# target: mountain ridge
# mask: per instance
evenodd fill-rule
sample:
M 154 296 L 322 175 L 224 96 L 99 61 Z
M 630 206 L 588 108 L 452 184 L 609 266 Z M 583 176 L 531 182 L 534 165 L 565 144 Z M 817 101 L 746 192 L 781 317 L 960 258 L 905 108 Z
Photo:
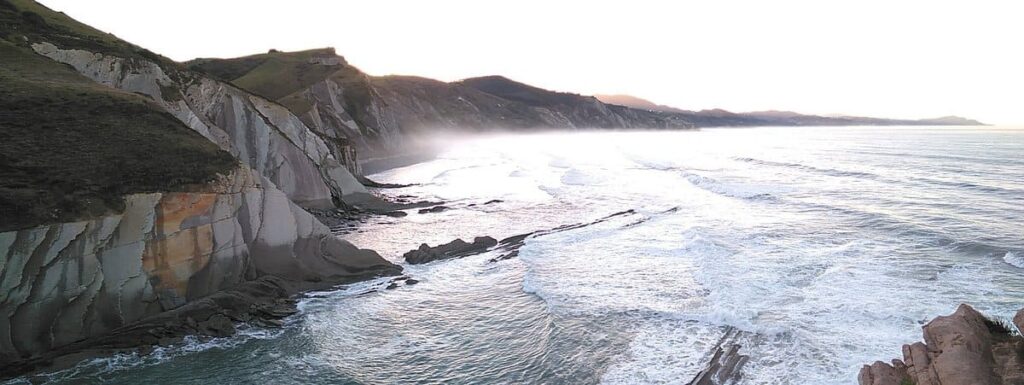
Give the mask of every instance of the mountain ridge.
M 448 82 L 410 75 L 372 76 L 362 72 L 329 47 L 291 52 L 271 50 L 266 53 L 226 59 L 197 59 L 184 63 L 190 68 L 230 82 L 235 85 L 283 104 L 320 132 L 354 142 L 363 155 L 384 152 L 401 147 L 409 138 L 441 129 L 463 131 L 620 128 L 625 129 L 688 129 L 706 127 L 885 125 L 976 125 L 980 122 L 961 118 L 910 120 L 857 117 L 828 117 L 781 111 L 736 113 L 720 109 L 693 111 L 658 104 L 632 96 L 585 95 L 547 90 L 498 75 L 474 77 Z
M 800 113 L 791 111 L 771 110 L 744 112 L 733 112 L 722 109 L 709 109 L 697 111 L 684 110 L 674 107 L 658 104 L 636 96 L 620 94 L 610 95 L 600 94 L 594 96 L 608 104 L 617 104 L 634 108 L 644 108 L 657 111 L 720 117 L 728 116 L 758 119 L 785 125 L 854 125 L 858 124 L 871 125 L 966 125 L 974 125 L 981 126 L 985 124 L 976 120 L 955 116 L 946 116 L 934 118 L 910 119 L 901 119 L 879 118 L 847 115 L 827 116 Z
M 350 64 L 331 47 L 293 52 L 275 51 L 229 59 L 197 59 L 185 63 L 190 69 L 210 74 L 251 92 L 263 95 L 288 107 L 305 122 L 327 136 L 345 138 L 369 153 L 399 147 L 411 137 L 431 133 L 439 129 L 482 131 L 501 129 L 530 130 L 549 128 L 662 128 L 689 129 L 694 125 L 675 117 L 617 106 L 612 108 L 592 97 L 568 93 L 553 92 L 498 76 L 471 78 L 453 82 L 446 82 L 415 76 L 370 76 Z

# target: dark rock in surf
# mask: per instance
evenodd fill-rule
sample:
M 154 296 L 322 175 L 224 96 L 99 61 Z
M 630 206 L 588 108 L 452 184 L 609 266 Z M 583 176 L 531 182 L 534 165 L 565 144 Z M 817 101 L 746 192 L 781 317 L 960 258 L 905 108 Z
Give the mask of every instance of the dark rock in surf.
M 472 243 L 467 243 L 461 239 L 457 239 L 449 243 L 433 247 L 423 243 L 418 249 L 407 252 L 403 256 L 406 261 L 411 264 L 421 264 L 434 261 L 469 256 L 485 252 L 490 248 L 497 245 L 498 241 L 491 237 L 476 237 Z
M 418 213 L 421 214 L 433 213 L 437 213 L 445 211 L 449 209 L 449 207 L 441 205 L 440 205 L 429 208 L 423 209 L 418 210 Z
M 213 337 L 226 337 L 234 334 L 235 330 L 234 325 L 229 318 L 221 314 L 217 314 L 204 321 L 199 323 L 198 326 L 201 334 Z
M 416 184 L 405 184 L 383 183 L 374 181 L 364 176 L 357 176 L 357 180 L 366 187 L 374 188 L 389 189 L 405 188 L 406 187 L 414 186 Z
M 531 237 L 536 237 L 577 229 L 597 224 L 604 222 L 616 217 L 632 215 L 636 214 L 635 210 L 631 209 L 620 211 L 588 223 L 579 223 L 562 225 L 551 229 L 540 230 L 508 237 L 503 239 L 499 243 L 499 249 L 506 252 L 499 256 L 491 259 L 490 262 L 496 262 L 517 257 L 519 254 L 519 249 L 525 244 L 525 240 Z
M 729 327 L 725 334 L 716 345 L 714 352 L 710 360 L 705 367 L 687 385 L 724 385 L 734 383 L 740 379 L 742 368 L 749 359 L 746 355 L 739 354 L 740 345 L 736 341 L 739 334 L 737 329 Z

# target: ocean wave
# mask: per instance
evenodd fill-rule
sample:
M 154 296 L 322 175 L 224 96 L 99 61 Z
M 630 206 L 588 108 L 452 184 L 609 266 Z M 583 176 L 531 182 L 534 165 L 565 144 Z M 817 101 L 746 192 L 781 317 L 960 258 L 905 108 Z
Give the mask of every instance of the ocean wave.
M 960 181 L 952 181 L 929 178 L 914 177 L 907 180 L 909 180 L 920 183 L 952 188 L 960 190 L 966 190 L 989 194 L 1003 194 L 1012 199 L 1019 197 L 1024 196 L 1024 190 L 1018 189 L 1000 187 Z
M 845 170 L 829 168 L 821 168 L 813 166 L 796 163 L 772 161 L 746 157 L 737 157 L 733 160 L 759 165 L 798 169 L 836 177 L 851 177 L 878 180 L 885 180 L 881 176 L 873 173 L 859 171 Z
M 697 174 L 684 171 L 683 176 L 691 185 L 719 195 L 735 198 L 754 200 L 772 200 L 777 198 L 772 193 L 761 187 L 757 186 L 732 183 L 723 183 L 712 178 Z
M 1003 260 L 1007 263 L 1013 266 L 1020 268 L 1024 268 L 1024 255 L 1019 254 L 1011 251 L 1007 251 L 1003 257 Z
M 592 186 L 604 183 L 605 179 L 598 175 L 575 168 L 570 168 L 561 176 L 560 180 L 564 185 L 583 186 Z
M 747 157 L 737 157 L 733 160 L 752 164 L 775 167 L 796 169 L 834 177 L 847 177 L 867 179 L 890 184 L 906 184 L 910 182 L 927 185 L 937 186 L 988 194 L 992 193 L 1003 194 L 1012 197 L 1024 195 L 1024 190 L 962 181 L 956 181 L 910 176 L 898 179 L 884 177 L 875 173 L 829 168 L 823 168 L 797 163 L 771 161 Z
M 976 163 L 992 165 L 999 165 L 1022 166 L 1024 162 L 1012 159 L 1004 159 L 988 157 L 962 156 L 933 154 L 925 154 L 905 152 L 869 151 L 862 151 L 849 150 L 850 153 L 861 154 L 872 156 L 885 156 L 898 158 L 902 159 L 913 158 L 940 160 L 949 160 L 960 164 L 967 163 Z
M 548 166 L 555 168 L 570 168 L 574 164 L 568 160 L 564 158 L 553 158 L 548 161 Z
M 181 343 L 168 346 L 158 346 L 146 355 L 136 352 L 117 353 L 111 356 L 85 360 L 69 368 L 53 372 L 36 374 L 30 378 L 17 378 L 1 384 L 5 385 L 38 384 L 56 384 L 87 379 L 95 379 L 102 382 L 102 378 L 111 374 L 124 371 L 163 364 L 176 358 L 215 349 L 231 349 L 254 340 L 264 340 L 277 338 L 283 334 L 289 326 L 293 325 L 295 318 L 291 317 L 284 328 L 272 329 L 247 325 L 240 325 L 233 336 L 220 338 L 204 338 L 190 335 L 183 338 Z

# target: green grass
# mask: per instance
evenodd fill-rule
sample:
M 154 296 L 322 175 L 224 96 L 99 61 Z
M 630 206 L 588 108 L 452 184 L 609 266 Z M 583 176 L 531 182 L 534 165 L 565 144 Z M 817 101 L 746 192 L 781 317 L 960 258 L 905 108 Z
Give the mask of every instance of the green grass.
M 201 71 L 230 82 L 237 86 L 246 90 L 276 101 L 305 88 L 330 76 L 340 68 L 336 66 L 326 66 L 308 63 L 310 58 L 320 55 L 334 56 L 334 49 L 318 49 L 314 50 L 287 53 L 275 52 L 232 59 L 210 60 L 199 60 L 190 64 L 190 68 Z
M 0 181 L 0 232 L 50 223 L 83 219 L 123 210 L 123 194 L 177 190 L 192 184 L 204 183 L 237 166 L 235 159 L 142 96 L 102 86 L 80 75 L 68 66 L 49 60 L 7 40 L 0 39 Z M 0 9 L 0 13 L 7 14 L 10 9 Z
M 900 384 L 901 385 L 915 385 L 913 381 L 912 380 L 908 378 L 903 378 Z
M 54 11 L 32 0 L 0 0 L 0 39 L 5 39 L 15 44 L 25 46 L 31 42 L 48 41 L 62 48 L 71 48 L 116 55 L 128 58 L 142 58 L 160 64 L 161 66 L 176 67 L 176 63 L 152 52 L 124 41 L 111 34 L 103 32 L 79 22 L 60 12 Z
M 312 108 L 311 101 L 301 93 L 315 83 L 330 78 L 343 87 L 345 91 L 343 95 L 346 109 L 364 130 L 375 120 L 367 109 L 371 105 L 372 93 L 369 78 L 357 68 L 351 65 L 327 66 L 308 63 L 309 59 L 318 56 L 327 56 L 332 57 L 336 55 L 334 48 L 326 48 L 294 52 L 272 51 L 268 53 L 230 59 L 198 59 L 187 64 L 189 68 L 229 82 L 242 89 L 280 103 L 296 115 L 305 119 L 305 114 Z

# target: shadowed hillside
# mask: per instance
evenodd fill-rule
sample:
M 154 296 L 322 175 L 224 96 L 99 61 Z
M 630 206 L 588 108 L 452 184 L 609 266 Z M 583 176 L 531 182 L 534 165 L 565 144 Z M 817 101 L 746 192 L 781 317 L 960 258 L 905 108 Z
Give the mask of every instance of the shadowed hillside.
M 134 193 L 164 191 L 204 183 L 235 167 L 237 162 L 227 153 L 139 95 L 116 90 L 93 82 L 66 66 L 37 55 L 24 45 L 26 36 L 50 35 L 70 44 L 135 55 L 156 56 L 115 40 L 94 30 L 77 27 L 60 15 L 34 3 L 2 1 L 0 5 L 0 17 L 5 35 L 0 40 L 0 125 L 0 231 L 29 227 L 44 223 L 80 219 L 123 209 L 122 195 Z

